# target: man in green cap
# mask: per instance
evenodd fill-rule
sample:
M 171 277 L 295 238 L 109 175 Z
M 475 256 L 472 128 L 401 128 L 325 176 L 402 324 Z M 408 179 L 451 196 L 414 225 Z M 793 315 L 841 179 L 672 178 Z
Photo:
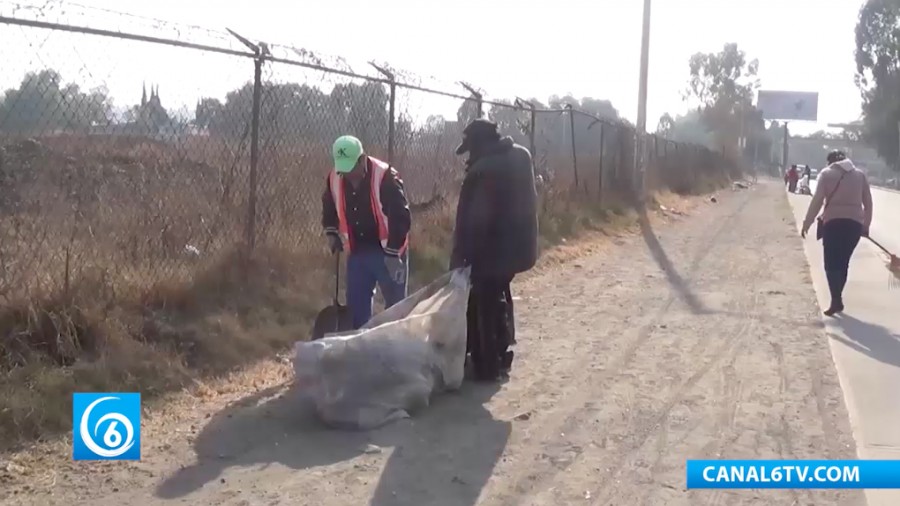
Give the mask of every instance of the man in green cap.
M 355 329 L 364 325 L 372 317 L 372 304 L 376 285 L 380 286 L 387 308 L 407 297 L 408 249 L 411 216 L 402 180 L 396 170 L 384 162 L 365 154 L 362 143 L 356 137 L 345 135 L 335 140 L 332 150 L 334 169 L 329 173 L 323 198 L 322 223 L 331 253 L 335 254 L 347 247 L 347 298 Z

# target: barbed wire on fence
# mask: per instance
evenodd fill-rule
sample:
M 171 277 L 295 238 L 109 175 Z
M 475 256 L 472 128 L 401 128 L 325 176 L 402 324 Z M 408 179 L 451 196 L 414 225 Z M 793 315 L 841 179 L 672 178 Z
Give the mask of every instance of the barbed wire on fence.
M 212 31 L 192 40 L 61 23 L 52 1 L 45 10 L 0 10 L 0 24 L 44 41 L 14 55 L 0 53 L 0 57 L 28 70 L 20 83 L 2 96 L 0 113 L 0 301 L 71 291 L 86 278 L 94 281 L 92 288 L 122 293 L 162 282 L 188 281 L 210 263 L 239 251 L 244 258 L 258 250 L 278 249 L 315 259 L 322 247 L 320 228 L 321 199 L 333 138 L 350 132 L 361 139 L 371 155 L 386 159 L 402 173 L 414 215 L 416 237 L 434 237 L 437 244 L 449 241 L 454 196 L 463 175 L 462 160 L 453 153 L 464 126 L 477 117 L 490 117 L 504 133 L 531 150 L 536 171 L 548 188 L 600 204 L 610 199 L 624 199 L 634 191 L 637 174 L 633 171 L 636 139 L 643 147 L 651 186 L 688 192 L 704 174 L 714 174 L 725 164 L 721 156 L 701 147 L 675 143 L 654 135 L 638 136 L 629 122 L 580 110 L 574 102 L 558 107 L 519 97 L 495 98 L 463 81 L 450 85 L 375 61 L 360 63 L 313 53 L 287 45 L 253 42 L 232 31 L 228 43 L 214 44 L 221 34 Z M 181 78 L 177 90 L 127 81 L 117 67 L 135 64 L 132 55 L 151 51 L 163 73 L 187 68 L 200 80 L 235 83 L 222 97 Z M 134 84 L 134 105 L 116 106 L 107 84 Z M 196 103 L 174 112 L 163 105 L 168 93 Z M 97 85 L 87 90 L 63 77 L 69 70 Z M 109 43 L 118 44 L 119 51 L 108 50 Z

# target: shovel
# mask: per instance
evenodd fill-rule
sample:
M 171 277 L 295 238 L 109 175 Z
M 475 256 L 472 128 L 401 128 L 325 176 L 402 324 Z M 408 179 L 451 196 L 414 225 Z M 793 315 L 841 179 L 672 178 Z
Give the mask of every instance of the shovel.
M 352 316 L 349 307 L 340 304 L 338 299 L 340 283 L 340 252 L 335 255 L 335 289 L 332 304 L 319 312 L 315 320 L 311 338 L 314 341 L 322 338 L 328 333 L 341 332 L 353 330 Z

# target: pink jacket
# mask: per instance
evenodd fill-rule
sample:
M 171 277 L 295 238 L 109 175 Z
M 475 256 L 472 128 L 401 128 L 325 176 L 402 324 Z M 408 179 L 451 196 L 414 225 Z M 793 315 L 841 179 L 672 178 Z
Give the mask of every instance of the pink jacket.
M 804 223 L 804 230 L 809 229 L 824 204 L 823 220 L 826 222 L 833 219 L 850 219 L 860 222 L 867 231 L 870 226 L 872 219 L 872 198 L 871 191 L 866 174 L 857 169 L 849 158 L 830 165 L 819 173 L 815 193 L 810 203 Z

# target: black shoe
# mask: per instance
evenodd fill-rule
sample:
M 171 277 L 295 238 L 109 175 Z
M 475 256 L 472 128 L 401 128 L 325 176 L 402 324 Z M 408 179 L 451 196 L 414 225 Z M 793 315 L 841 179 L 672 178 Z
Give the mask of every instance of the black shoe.
M 824 310 L 824 315 L 831 317 L 844 311 L 844 305 L 841 303 L 832 303 L 828 310 Z

